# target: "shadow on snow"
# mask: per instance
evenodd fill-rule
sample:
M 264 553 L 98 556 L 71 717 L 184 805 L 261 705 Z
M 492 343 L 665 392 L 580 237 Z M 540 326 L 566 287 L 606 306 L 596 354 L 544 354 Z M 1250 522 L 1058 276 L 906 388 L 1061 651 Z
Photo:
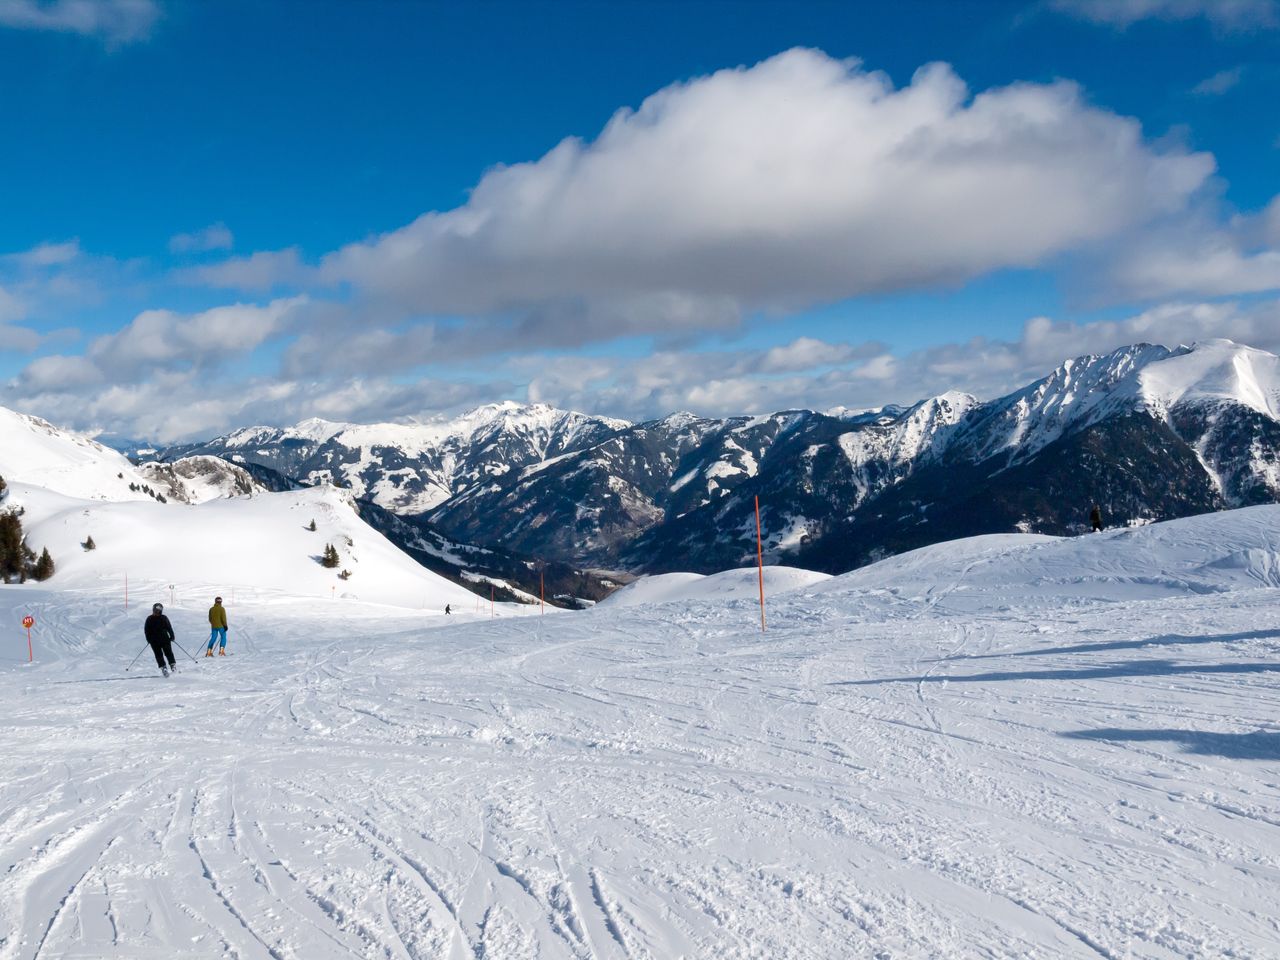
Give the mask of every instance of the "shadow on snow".
M 1028 680 L 1083 680 L 1151 676 L 1234 674 L 1280 672 L 1280 662 L 1256 662 L 1209 664 L 1177 664 L 1167 660 L 1132 660 L 1103 666 L 1070 669 L 1066 668 L 1018 671 L 995 671 L 977 674 L 959 675 L 929 675 L 875 679 L 836 681 L 828 686 L 856 686 L 895 683 L 965 683 Z
M 1245 733 L 1221 733 L 1192 730 L 1147 730 L 1107 728 L 1105 729 L 1063 732 L 1063 737 L 1102 741 L 1169 742 L 1180 744 L 1185 752 L 1201 755 L 1212 755 L 1233 759 L 1280 760 L 1280 731 L 1256 731 Z
M 1200 635 L 1196 636 L 1171 634 L 1137 640 L 1128 640 L 1043 648 L 1030 650 L 985 654 L 973 656 L 958 656 L 942 658 L 927 662 L 948 662 L 1059 654 L 1089 653 L 1128 649 L 1140 649 L 1154 646 L 1229 643 L 1250 640 L 1280 638 L 1280 630 L 1259 630 L 1239 633 L 1216 635 Z

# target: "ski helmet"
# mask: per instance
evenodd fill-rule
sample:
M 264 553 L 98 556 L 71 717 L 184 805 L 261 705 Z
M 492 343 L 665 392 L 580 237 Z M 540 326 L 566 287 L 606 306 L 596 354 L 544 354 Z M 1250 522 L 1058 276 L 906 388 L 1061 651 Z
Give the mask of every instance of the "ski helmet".
M 161 613 L 163 610 L 163 605 L 158 602 L 154 604 L 152 608 L 154 613 Z

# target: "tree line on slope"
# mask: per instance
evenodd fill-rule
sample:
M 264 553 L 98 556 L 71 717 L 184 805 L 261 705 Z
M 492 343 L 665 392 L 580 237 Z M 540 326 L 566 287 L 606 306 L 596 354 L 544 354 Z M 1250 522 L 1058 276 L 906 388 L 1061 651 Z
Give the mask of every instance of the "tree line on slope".
M 39 556 L 26 544 L 21 522 L 23 511 L 21 507 L 11 507 L 0 512 L 0 583 L 10 583 L 16 578 L 20 584 L 30 578 L 42 581 L 48 579 L 54 572 L 56 566 L 46 546 Z M 7 483 L 0 476 L 0 502 L 4 501 L 7 491 Z

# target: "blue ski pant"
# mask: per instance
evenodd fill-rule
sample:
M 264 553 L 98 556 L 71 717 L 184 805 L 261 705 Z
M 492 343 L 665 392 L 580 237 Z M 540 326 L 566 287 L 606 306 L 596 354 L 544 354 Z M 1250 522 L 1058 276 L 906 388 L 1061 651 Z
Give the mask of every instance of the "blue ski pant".
M 220 641 L 220 647 L 225 648 L 227 640 L 227 628 L 211 628 L 211 634 L 207 649 L 212 650 L 216 642 Z

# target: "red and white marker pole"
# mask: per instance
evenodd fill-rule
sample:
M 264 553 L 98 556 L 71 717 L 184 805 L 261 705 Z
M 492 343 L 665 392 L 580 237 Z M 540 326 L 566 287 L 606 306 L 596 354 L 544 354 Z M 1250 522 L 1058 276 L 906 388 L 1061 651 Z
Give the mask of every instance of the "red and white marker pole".
M 28 615 L 23 618 L 22 625 L 26 629 L 29 651 L 29 663 L 33 661 L 33 649 L 31 637 L 31 628 L 35 625 L 35 621 L 32 616 Z
M 762 544 L 759 498 L 755 496 L 755 510 L 757 533 L 759 590 L 762 633 L 766 630 L 763 575 Z

